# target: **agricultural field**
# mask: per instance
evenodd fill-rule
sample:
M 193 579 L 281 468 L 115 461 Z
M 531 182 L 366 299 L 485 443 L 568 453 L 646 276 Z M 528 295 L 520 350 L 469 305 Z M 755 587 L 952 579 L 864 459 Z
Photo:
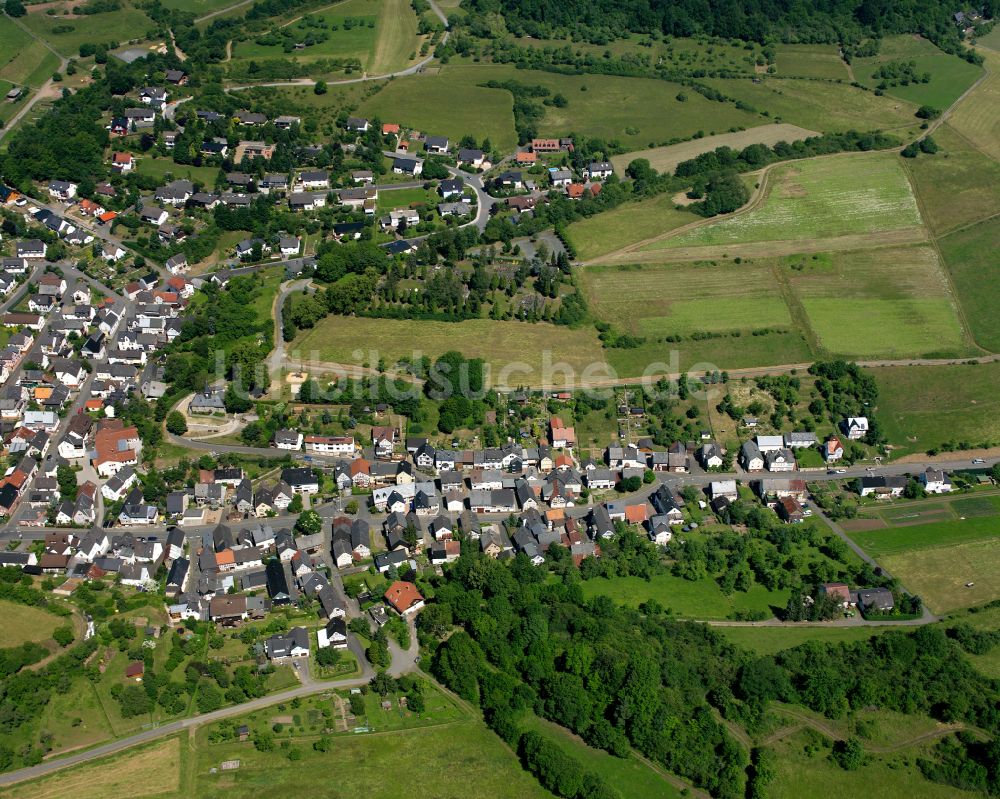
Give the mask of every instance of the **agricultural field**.
M 10 18 L 3 15 L 0 19 L 0 74 L 3 74 L 4 68 L 22 52 L 28 48 L 32 40 L 31 36 L 20 27 Z
M 1000 401 L 996 389 L 1000 382 L 1000 363 L 970 365 L 903 367 L 871 370 L 879 385 L 879 419 L 896 455 L 924 452 L 947 442 L 968 442 L 973 445 L 1000 441 Z
M 589 266 L 583 271 L 583 284 L 591 307 L 600 319 L 625 327 L 635 334 L 647 337 L 659 337 L 676 334 L 686 336 L 700 332 L 716 333 L 791 326 L 792 320 L 787 306 L 776 289 L 774 277 L 768 267 L 725 262 L 716 264 L 647 265 L 633 267 Z
M 363 795 L 369 799 L 397 799 L 402 793 L 419 785 L 423 796 L 452 797 L 466 795 L 471 784 L 483 795 L 500 799 L 539 799 L 552 796 L 521 768 L 514 753 L 480 721 L 469 719 L 445 725 L 374 735 L 337 736 L 334 746 L 337 796 Z M 309 738 L 298 748 L 302 759 L 291 763 L 283 751 L 257 752 L 252 743 L 209 744 L 203 734 L 199 734 L 195 789 L 191 793 L 202 799 L 217 799 L 254 794 L 295 795 L 316 795 L 317 775 L 328 772 L 333 762 L 331 755 L 314 751 Z M 209 774 L 224 760 L 240 759 L 239 770 Z
M 823 644 L 849 643 L 866 640 L 888 629 L 868 626 L 847 627 L 817 626 L 788 626 L 776 627 L 718 626 L 713 629 L 733 644 L 761 656 L 773 655 L 783 650 L 792 648 L 813 640 Z
M 926 780 L 915 763 L 916 757 L 926 755 L 935 741 L 883 755 L 877 754 L 869 755 L 864 765 L 853 771 L 844 770 L 829 757 L 831 741 L 810 730 L 801 730 L 768 746 L 776 752 L 776 778 L 768 787 L 768 796 L 774 799 L 820 799 L 831 795 L 860 796 L 869 792 L 872 786 L 877 786 L 881 799 L 912 799 L 915 795 L 925 799 L 957 799 L 962 796 L 971 799 L 979 794 L 963 791 Z
M 416 353 L 434 358 L 449 350 L 461 351 L 466 357 L 484 358 L 490 369 L 489 383 L 494 386 L 541 385 L 564 385 L 582 376 L 590 367 L 595 378 L 606 376 L 605 356 L 594 330 L 590 328 L 576 330 L 548 324 L 511 321 L 471 320 L 455 323 L 428 321 L 352 318 L 329 316 L 297 338 L 288 350 L 294 363 L 299 359 L 350 364 L 374 363 L 382 356 L 390 365 L 402 357 L 412 358 Z
M 788 600 L 787 591 L 769 591 L 755 582 L 747 593 L 737 592 L 728 597 L 723 594 L 715 581 L 711 579 L 693 581 L 667 574 L 658 574 L 647 580 L 637 577 L 596 578 L 584 581 L 581 585 L 585 599 L 601 595 L 607 596 L 615 602 L 635 607 L 653 598 L 682 618 L 705 619 L 724 619 L 737 611 L 761 611 L 771 614 L 773 606 L 784 608 Z
M 996 313 L 997 304 L 1000 300 L 1000 264 L 997 260 L 996 254 L 1000 245 L 1000 218 L 995 217 L 967 228 L 956 231 L 940 239 L 938 244 L 954 286 L 967 323 L 974 339 L 978 345 L 992 352 L 1000 352 L 1000 321 Z
M 150 176 L 165 180 L 168 174 L 174 179 L 188 179 L 193 182 L 200 183 L 210 188 L 214 186 L 219 173 L 219 168 L 208 166 L 197 166 L 177 164 L 170 157 L 158 158 L 147 155 L 142 155 L 136 158 L 135 173 Z
M 905 86 L 887 86 L 885 93 L 919 106 L 927 104 L 942 111 L 952 105 L 983 73 L 982 68 L 972 64 L 955 55 L 949 55 L 925 39 L 914 36 L 890 36 L 882 40 L 879 54 L 873 57 L 855 59 L 852 65 L 856 81 L 873 89 L 883 81 L 872 74 L 882 66 L 895 62 L 914 62 L 916 74 L 930 73 L 929 83 L 916 83 Z
M 624 204 L 618 207 L 572 223 L 567 227 L 567 233 L 575 248 L 580 259 L 589 260 L 627 246 L 633 245 L 699 219 L 691 213 L 677 207 L 669 194 Z
M 308 40 L 312 36 L 327 36 L 326 40 L 299 50 L 286 52 L 282 44 L 263 44 L 253 39 L 240 42 L 233 47 L 233 58 L 258 60 L 291 58 L 304 63 L 323 58 L 357 59 L 365 68 L 370 64 L 379 32 L 376 20 L 376 6 L 366 0 L 350 0 L 327 10 L 306 14 L 296 21 L 278 30 L 292 33 L 296 41 Z M 349 29 L 345 24 L 347 17 L 351 20 Z M 270 31 L 257 38 L 274 35 Z
M 124 753 L 60 771 L 45 777 L 5 788 L 4 795 L 7 799 L 60 799 L 71 796 L 75 799 L 140 799 L 144 797 L 171 797 L 180 795 L 182 762 L 186 755 L 182 750 L 179 736 L 175 736 L 153 744 L 129 749 Z
M 415 59 L 410 57 L 418 51 L 421 38 L 417 34 L 418 19 L 411 5 L 407 0 L 381 0 L 377 25 L 378 33 L 372 57 L 368 69 L 371 74 L 383 74 L 399 70 L 410 65 Z
M 932 232 L 940 236 L 951 230 L 1000 213 L 1000 164 L 975 149 L 946 123 L 934 131 L 933 138 L 941 149 L 933 156 L 921 154 L 918 158 L 906 160 L 904 164 L 912 180 L 923 218 Z
M 513 80 L 523 84 L 544 86 L 568 99 L 566 107 L 547 106 L 537 129 L 541 136 L 559 136 L 571 131 L 579 135 L 599 137 L 620 142 L 624 147 L 643 147 L 673 138 L 691 136 L 700 130 L 705 134 L 726 132 L 736 127 L 750 127 L 763 123 L 761 116 L 736 109 L 734 104 L 710 101 L 692 91 L 684 92 L 687 101 L 678 101 L 681 85 L 653 79 L 595 75 L 558 75 L 542 71 L 520 70 L 508 65 L 447 65 L 420 75 L 397 79 L 361 106 L 361 112 L 457 138 L 469 133 L 480 139 L 489 135 L 494 145 L 506 149 L 514 145 L 512 99 L 508 91 L 483 89 L 478 85 L 490 80 Z M 487 97 L 492 93 L 501 99 Z
M 835 354 L 885 358 L 918 355 L 953 355 L 969 352 L 958 315 L 949 294 L 949 288 L 935 249 L 924 244 L 910 247 L 827 254 L 810 258 L 794 257 L 785 259 L 787 280 L 822 351 Z
M 956 107 L 948 122 L 975 147 L 995 160 L 1000 160 L 1000 53 L 987 49 L 980 49 L 979 52 L 984 56 L 988 70 L 988 75 L 976 89 L 974 96 L 970 96 Z
M 61 617 L 41 609 L 0 599 L 0 616 L 4 620 L 0 628 L 0 648 L 10 648 L 29 641 L 41 643 L 51 638 L 53 631 L 58 627 L 72 624 L 71 619 Z
M 917 228 L 921 225 L 918 209 L 905 173 L 894 154 L 865 153 L 804 160 L 772 167 L 764 201 L 750 209 L 649 245 L 649 249 L 737 244 L 742 242 L 765 241 L 809 240 Z
M 127 42 L 131 40 L 144 38 L 147 32 L 155 25 L 144 12 L 131 5 L 125 5 L 115 12 L 76 16 L 50 16 L 44 13 L 31 13 L 21 19 L 34 33 L 51 44 L 57 51 L 68 57 L 78 57 L 79 46 L 84 43 Z
M 760 125 L 747 130 L 708 136 L 677 144 L 636 151 L 612 157 L 611 161 L 620 175 L 632 160 L 643 158 L 647 159 L 652 167 L 660 172 L 673 172 L 679 163 L 724 146 L 740 150 L 752 144 L 760 144 L 773 145 L 781 141 L 794 142 L 813 136 L 819 135 L 816 131 L 808 130 L 788 123 L 780 123 L 771 125 Z
M 839 48 L 835 45 L 776 44 L 776 74 L 783 77 L 815 78 L 829 80 L 849 81 L 850 77 L 846 65 L 840 57 Z
M 581 771 L 591 771 L 601 776 L 624 799 L 647 799 L 652 796 L 661 799 L 678 799 L 683 795 L 662 777 L 650 766 L 634 757 L 618 758 L 603 750 L 593 748 L 565 728 L 532 714 L 528 714 L 519 719 L 520 730 L 537 732 L 556 744 L 563 752 L 578 762 Z
M 727 95 L 743 101 L 761 112 L 767 111 L 772 121 L 792 123 L 808 129 L 831 133 L 858 130 L 887 129 L 910 125 L 916 130 L 918 121 L 913 117 L 915 107 L 891 97 L 879 97 L 868 91 L 843 84 L 803 79 L 766 79 L 756 84 L 748 79 L 728 79 L 710 78 L 703 82 Z

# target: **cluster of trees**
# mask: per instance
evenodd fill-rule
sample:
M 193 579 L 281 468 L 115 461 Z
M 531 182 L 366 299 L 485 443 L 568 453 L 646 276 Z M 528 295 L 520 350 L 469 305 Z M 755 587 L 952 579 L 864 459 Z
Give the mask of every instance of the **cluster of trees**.
M 878 385 L 874 377 L 863 370 L 854 362 L 836 361 L 818 362 L 809 367 L 809 373 L 816 377 L 815 388 L 819 396 L 810 403 L 809 410 L 817 419 L 825 415 L 829 422 L 836 425 L 846 418 L 865 415 L 869 421 L 869 432 L 864 442 L 874 446 L 884 443 L 885 437 L 874 413 L 878 398 Z
M 930 82 L 931 78 L 930 72 L 918 72 L 916 62 L 912 60 L 908 61 L 891 61 L 882 65 L 871 75 L 872 79 L 879 80 L 878 89 L 882 90 L 891 87 L 905 86 L 916 83 L 926 84 Z

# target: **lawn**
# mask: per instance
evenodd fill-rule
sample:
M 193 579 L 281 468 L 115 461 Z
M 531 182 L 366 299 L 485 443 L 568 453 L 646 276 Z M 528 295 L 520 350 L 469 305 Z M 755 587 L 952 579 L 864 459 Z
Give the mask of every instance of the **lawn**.
M 309 741 L 300 747 L 301 760 L 291 763 L 283 751 L 264 753 L 256 751 L 251 743 L 207 744 L 204 735 L 198 736 L 198 762 L 195 794 L 201 799 L 227 799 L 234 796 L 265 795 L 317 795 L 317 775 L 336 772 L 324 796 L 364 796 L 368 799 L 397 799 L 405 791 L 421 797 L 457 797 L 467 795 L 471 785 L 479 795 L 499 799 L 541 799 L 552 796 L 521 768 L 514 753 L 477 719 L 451 724 L 386 734 L 337 736 L 332 755 L 314 751 Z M 209 774 L 223 760 L 240 759 L 239 770 Z
M 728 597 L 724 595 L 714 580 L 708 579 L 693 581 L 667 574 L 659 574 L 647 580 L 637 577 L 596 578 L 582 582 L 583 596 L 588 599 L 595 596 L 604 595 L 619 603 L 634 607 L 650 599 L 655 599 L 682 618 L 706 619 L 725 619 L 736 611 L 742 610 L 772 612 L 772 607 L 784 607 L 787 603 L 787 591 L 769 591 L 755 582 L 747 593 L 737 592 Z
M 213 188 L 220 171 L 215 167 L 205 166 L 201 167 L 177 164 L 171 158 L 159 158 L 143 155 L 136 159 L 135 172 L 139 174 L 153 176 L 166 180 L 169 173 L 172 179 L 187 179 Z
M 581 770 L 594 772 L 602 777 L 612 789 L 616 790 L 622 799 L 648 799 L 653 796 L 662 799 L 675 799 L 681 796 L 680 792 L 649 766 L 634 757 L 618 758 L 603 750 L 593 748 L 564 728 L 533 714 L 528 714 L 520 719 L 519 726 L 524 731 L 533 731 L 539 733 L 555 744 L 567 755 L 577 761 Z
M 787 76 L 849 81 L 848 69 L 840 56 L 838 46 L 831 45 L 775 44 L 777 76 Z
M 654 249 L 690 246 L 724 245 L 750 241 L 779 241 L 826 238 L 918 227 L 921 222 L 914 197 L 904 171 L 896 154 L 867 153 L 805 160 L 778 166 L 770 173 L 766 199 L 762 203 L 748 211 L 683 233 L 651 245 Z
M 1000 363 L 972 365 L 904 367 L 872 370 L 879 387 L 879 419 L 886 434 L 898 453 L 923 452 L 947 442 L 968 442 L 974 445 L 985 441 L 1000 442 L 1000 396 L 997 391 L 1000 380 Z
M 350 364 L 370 363 L 373 367 L 381 356 L 391 365 L 403 357 L 425 355 L 433 358 L 449 350 L 456 350 L 468 357 L 485 358 L 490 370 L 489 383 L 493 386 L 569 385 L 592 367 L 593 377 L 608 376 L 604 353 L 592 328 L 575 330 L 550 324 L 480 319 L 453 323 L 443 322 L 356 318 L 329 316 L 297 339 L 289 350 L 293 360 L 322 361 Z
M 114 12 L 71 17 L 51 16 L 44 13 L 27 14 L 22 20 L 32 31 L 47 41 L 59 52 L 70 57 L 77 57 L 80 45 L 84 43 L 95 43 L 124 42 L 145 37 L 146 32 L 156 26 L 145 13 L 129 4 Z
M 1000 317 L 996 312 L 1000 299 L 1000 260 L 996 257 L 1000 247 L 1000 218 L 995 217 L 967 228 L 953 232 L 939 240 L 938 245 L 956 291 L 965 318 L 973 338 L 978 345 L 992 352 L 1000 352 Z
M 874 89 L 883 81 L 873 75 L 881 66 L 894 62 L 914 62 L 917 74 L 930 73 L 930 81 L 926 83 L 916 83 L 906 86 L 888 86 L 884 93 L 917 105 L 927 105 L 943 110 L 952 105 L 983 73 L 982 68 L 968 62 L 956 55 L 947 54 L 925 39 L 913 36 L 900 36 L 882 38 L 879 54 L 873 57 L 856 59 L 853 64 L 854 77 L 859 83 Z
M 678 209 L 674 204 L 671 196 L 665 194 L 635 202 L 626 203 L 618 207 L 572 223 L 567 227 L 567 234 L 575 247 L 579 258 L 588 260 L 667 232 L 698 219 L 690 212 Z M 616 166 L 620 173 L 624 167 Z
M 735 627 L 719 626 L 712 629 L 735 645 L 761 656 L 772 655 L 780 651 L 794 647 L 809 641 L 814 641 L 825 644 L 848 643 L 865 640 L 890 628 L 863 627 L 825 627 L 803 626 L 761 627 Z
M 975 146 L 994 159 L 1000 160 L 1000 53 L 985 49 L 979 49 L 989 67 L 990 72 L 976 90 L 957 106 L 949 119 L 949 123 Z
M 72 624 L 70 619 L 61 617 L 41 609 L 0 599 L 0 615 L 4 620 L 0 628 L 0 648 L 14 647 L 29 641 L 42 642 L 50 639 L 54 630 L 58 627 Z
M 446 65 L 433 72 L 397 79 L 362 105 L 359 111 L 457 139 L 466 133 L 482 138 L 489 135 L 493 145 L 506 150 L 515 144 L 511 93 L 501 89 L 482 89 L 478 85 L 490 80 L 512 80 L 525 85 L 541 85 L 569 100 L 564 107 L 546 106 L 538 127 L 539 136 L 593 136 L 617 141 L 626 148 L 646 147 L 678 137 L 690 137 L 700 130 L 705 134 L 726 132 L 735 127 L 751 127 L 763 123 L 761 116 L 737 109 L 734 104 L 711 101 L 692 91 L 685 92 L 686 102 L 676 100 L 683 87 L 662 80 L 601 75 L 559 75 L 542 71 L 520 70 L 508 65 Z
M 49 776 L 5 788 L 3 796 L 7 799 L 62 799 L 71 796 L 75 799 L 128 799 L 177 794 L 181 788 L 181 760 L 183 756 L 180 737 L 174 736 L 157 743 L 131 748 L 120 754 L 63 770 Z
M 421 203 L 434 209 L 440 197 L 435 190 L 426 190 L 420 186 L 416 188 L 384 190 L 379 192 L 377 203 L 378 212 L 383 212 L 394 209 L 407 208 Z
M 708 136 L 672 145 L 641 150 L 614 156 L 611 160 L 617 171 L 621 174 L 632 160 L 642 158 L 649 160 L 651 166 L 659 172 L 673 172 L 678 164 L 702 154 L 724 146 L 740 150 L 752 144 L 762 144 L 773 145 L 781 141 L 793 142 L 817 135 L 816 131 L 807 130 L 792 124 L 781 123 L 754 127 L 747 130 Z
M 924 219 L 931 231 L 939 235 L 960 226 L 1000 213 L 1000 164 L 973 148 L 947 123 L 934 131 L 933 138 L 941 149 L 933 156 L 922 155 L 904 162 L 912 180 Z
M 931 741 L 918 748 L 904 749 L 888 755 L 869 755 L 864 765 L 853 771 L 844 770 L 829 757 L 829 744 L 814 748 L 819 735 L 809 730 L 804 730 L 774 743 L 771 747 L 777 752 L 776 765 L 777 777 L 767 788 L 769 799 L 824 799 L 830 796 L 865 796 L 876 786 L 880 799 L 955 799 L 959 797 L 974 797 L 979 795 L 928 781 L 923 776 L 915 762 L 917 756 L 923 756 L 937 741 Z
M 948 520 L 931 524 L 909 525 L 850 533 L 851 538 L 870 555 L 876 558 L 908 554 L 918 551 L 935 550 L 939 553 L 956 546 L 987 541 L 1000 543 L 1000 526 L 995 516 Z
M 913 124 L 915 108 L 890 97 L 878 97 L 868 90 L 852 87 L 846 83 L 841 84 L 804 79 L 767 79 L 755 84 L 748 78 L 738 79 L 711 78 L 703 81 L 727 95 L 741 100 L 762 112 L 768 110 L 771 120 L 791 123 L 808 129 L 826 132 L 844 132 L 848 130 L 886 129 Z
M 721 263 L 625 266 L 590 266 L 583 270 L 583 286 L 592 309 L 601 319 L 646 337 L 660 337 L 677 334 L 687 336 L 699 332 L 726 332 L 791 326 L 792 320 L 787 306 L 778 293 L 773 274 L 765 265 Z

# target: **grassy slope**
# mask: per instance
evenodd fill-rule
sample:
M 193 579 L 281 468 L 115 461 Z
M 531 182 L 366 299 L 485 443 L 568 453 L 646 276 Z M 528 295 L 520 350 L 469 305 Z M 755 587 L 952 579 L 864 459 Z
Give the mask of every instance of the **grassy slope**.
M 808 641 L 818 641 L 822 643 L 836 643 L 862 641 L 878 634 L 888 628 L 858 627 L 730 627 L 720 626 L 713 629 L 731 642 L 760 656 L 769 655 L 797 646 Z
M 949 119 L 949 123 L 975 146 L 995 160 L 1000 160 L 1000 53 L 980 47 L 979 52 L 984 56 L 989 74 L 976 90 L 975 95 L 958 105 Z
M 0 599 L 0 616 L 4 620 L 0 628 L 0 648 L 12 647 L 28 641 L 42 642 L 51 637 L 52 633 L 57 627 L 70 623 L 69 619 L 64 619 L 44 610 L 7 601 Z
M 849 75 L 846 66 L 840 57 L 838 47 L 834 45 L 775 44 L 777 75 L 788 76 L 849 81 Z
M 1000 319 L 996 312 L 1000 298 L 1000 263 L 996 256 L 1000 243 L 1000 218 L 994 218 L 969 228 L 957 231 L 939 240 L 939 247 L 953 282 L 966 319 L 977 345 L 993 352 L 1000 352 Z
M 59 52 L 70 57 L 77 57 L 80 44 L 88 42 L 98 43 L 125 42 L 131 39 L 144 37 L 147 31 L 154 25 L 144 12 L 126 4 L 120 11 L 68 18 L 41 13 L 28 15 L 22 19 L 30 29 L 47 41 Z M 63 28 L 69 29 L 56 31 Z
M 897 368 L 872 371 L 879 385 L 879 419 L 890 441 L 903 453 L 922 452 L 948 441 L 978 443 L 984 440 L 1000 442 L 1000 399 L 995 388 L 1000 382 L 1000 364 Z
M 657 235 L 697 220 L 693 214 L 676 208 L 671 197 L 666 194 L 656 197 L 622 205 L 616 208 L 570 224 L 567 231 L 581 259 L 588 260 Z
M 806 160 L 777 167 L 771 175 L 771 187 L 763 204 L 746 213 L 701 227 L 652 245 L 656 249 L 685 246 L 718 245 L 742 242 L 821 238 L 915 227 L 920 224 L 919 213 L 906 176 L 895 155 L 875 153 Z

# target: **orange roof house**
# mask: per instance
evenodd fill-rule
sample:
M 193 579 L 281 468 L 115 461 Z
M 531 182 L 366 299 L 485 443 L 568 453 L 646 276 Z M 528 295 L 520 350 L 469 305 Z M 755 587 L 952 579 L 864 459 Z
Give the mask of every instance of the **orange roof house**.
M 393 123 L 384 123 L 382 127 L 382 135 L 395 134 L 399 134 L 400 130 L 399 124 Z
M 117 212 L 109 211 L 100 215 L 98 218 L 100 222 L 105 223 L 109 222 L 113 220 L 117 217 Z
M 517 152 L 515 159 L 517 164 L 533 164 L 537 162 L 537 154 L 533 152 Z
M 625 512 L 626 521 L 630 524 L 643 524 L 648 518 L 646 504 L 627 506 L 626 505 Z
M 424 604 L 424 599 L 413 584 L 405 581 L 395 581 L 385 593 L 384 597 L 388 604 L 400 615 L 406 615 L 417 612 Z
M 566 188 L 567 196 L 572 199 L 579 199 L 584 195 L 585 189 L 584 184 L 571 183 Z
M 36 401 L 43 401 L 50 398 L 53 391 L 53 386 L 36 386 L 33 391 L 33 396 Z
M 571 426 L 566 426 L 559 416 L 553 416 L 550 421 L 550 442 L 553 447 L 570 447 L 576 444 L 575 429 Z

